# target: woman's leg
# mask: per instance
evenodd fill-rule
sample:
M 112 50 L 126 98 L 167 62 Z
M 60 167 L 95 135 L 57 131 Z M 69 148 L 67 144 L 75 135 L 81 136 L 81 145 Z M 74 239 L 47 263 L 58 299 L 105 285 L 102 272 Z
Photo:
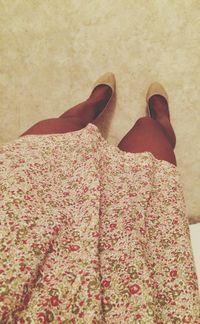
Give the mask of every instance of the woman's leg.
M 88 123 L 93 121 L 99 114 L 105 106 L 108 101 L 111 97 L 112 91 L 110 87 L 106 85 L 100 85 L 94 89 L 88 99 L 81 103 L 69 109 L 58 118 L 53 118 L 40 121 L 24 132 L 21 136 L 33 134 L 45 134 L 64 133 L 79 130 L 85 127 Z
M 143 117 L 137 120 L 137 121 L 133 127 L 123 138 L 118 145 L 121 150 L 135 153 L 148 151 L 152 153 L 157 159 L 167 161 L 177 166 L 174 150 L 176 143 L 176 137 L 174 131 L 170 122 L 169 116 L 168 105 L 166 101 L 163 97 L 156 95 L 150 99 L 150 109 L 152 113 L 152 117 Z

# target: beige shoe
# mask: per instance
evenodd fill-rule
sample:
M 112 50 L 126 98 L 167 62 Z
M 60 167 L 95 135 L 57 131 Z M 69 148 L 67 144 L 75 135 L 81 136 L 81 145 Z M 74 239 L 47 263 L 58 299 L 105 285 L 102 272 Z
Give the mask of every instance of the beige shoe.
M 114 95 L 116 87 L 116 80 L 114 74 L 111 72 L 107 72 L 98 79 L 96 81 L 93 86 L 93 90 L 92 91 L 99 85 L 108 85 L 112 90 L 112 94 L 109 100 L 104 108 L 101 112 L 95 119 L 95 121 L 103 114 L 110 104 L 111 101 Z
M 151 118 L 151 114 L 149 106 L 149 100 L 152 96 L 157 94 L 158 95 L 163 96 L 167 101 L 168 104 L 168 96 L 165 90 L 161 84 L 157 82 L 155 82 L 151 84 L 148 90 L 146 95 L 147 109 L 148 114 Z

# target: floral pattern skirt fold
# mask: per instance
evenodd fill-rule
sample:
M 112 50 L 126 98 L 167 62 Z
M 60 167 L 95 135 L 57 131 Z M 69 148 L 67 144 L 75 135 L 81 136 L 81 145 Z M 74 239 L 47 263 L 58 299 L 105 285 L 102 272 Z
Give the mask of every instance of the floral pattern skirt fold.
M 136 153 L 125 152 L 105 141 L 96 125 L 88 124 L 84 129 L 64 134 L 28 135 L 0 146 L 0 323 L 88 323 L 95 324 L 134 323 L 147 324 L 183 323 L 200 324 L 200 299 L 196 272 L 189 230 L 189 224 L 180 175 L 176 166 L 166 161 L 157 160 L 150 152 Z

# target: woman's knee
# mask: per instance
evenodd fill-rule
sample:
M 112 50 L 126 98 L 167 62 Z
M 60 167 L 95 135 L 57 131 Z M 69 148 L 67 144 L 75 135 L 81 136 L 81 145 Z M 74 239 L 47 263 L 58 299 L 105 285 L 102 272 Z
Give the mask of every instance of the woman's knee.
M 157 121 L 148 116 L 146 117 L 139 118 L 136 122 L 134 126 L 126 136 L 120 143 L 120 148 L 124 149 L 131 152 L 139 152 L 150 151 L 156 158 L 161 160 L 165 160 L 175 165 L 176 165 L 176 158 L 173 150 L 166 136 L 165 135 L 161 126 Z
M 142 117 L 137 120 L 135 124 L 135 125 L 140 126 L 146 126 L 157 127 L 159 123 L 155 120 L 152 118 L 148 116 L 144 116 L 146 117 Z
M 159 122 L 152 118 L 147 116 L 143 117 L 142 117 L 137 120 L 133 128 L 137 130 L 138 132 L 142 133 L 144 137 L 148 137 L 149 139 L 152 138 L 154 142 L 155 141 L 163 140 L 164 142 L 166 141 L 171 145 L 167 136 L 163 128 Z
M 50 134 L 65 133 L 74 131 L 79 130 L 84 126 L 81 122 L 81 121 L 73 117 L 69 117 L 71 118 L 54 118 L 42 120 L 38 122 L 32 126 L 21 135 L 20 136 L 35 134 L 41 135 L 42 134 Z

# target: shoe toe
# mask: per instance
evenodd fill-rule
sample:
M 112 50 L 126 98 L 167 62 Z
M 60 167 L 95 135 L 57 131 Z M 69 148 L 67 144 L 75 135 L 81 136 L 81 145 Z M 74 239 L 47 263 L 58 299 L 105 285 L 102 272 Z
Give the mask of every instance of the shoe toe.
M 155 82 L 151 84 L 148 90 L 146 96 L 146 100 L 148 104 L 150 98 L 154 95 L 160 95 L 164 97 L 167 101 L 168 103 L 168 97 L 167 93 L 162 85 L 159 82 Z
M 108 72 L 104 74 L 99 78 L 97 79 L 93 86 L 93 89 L 99 85 L 103 85 L 103 84 L 107 85 L 111 87 L 113 92 L 115 91 L 116 83 L 115 77 L 114 73 L 110 72 Z

